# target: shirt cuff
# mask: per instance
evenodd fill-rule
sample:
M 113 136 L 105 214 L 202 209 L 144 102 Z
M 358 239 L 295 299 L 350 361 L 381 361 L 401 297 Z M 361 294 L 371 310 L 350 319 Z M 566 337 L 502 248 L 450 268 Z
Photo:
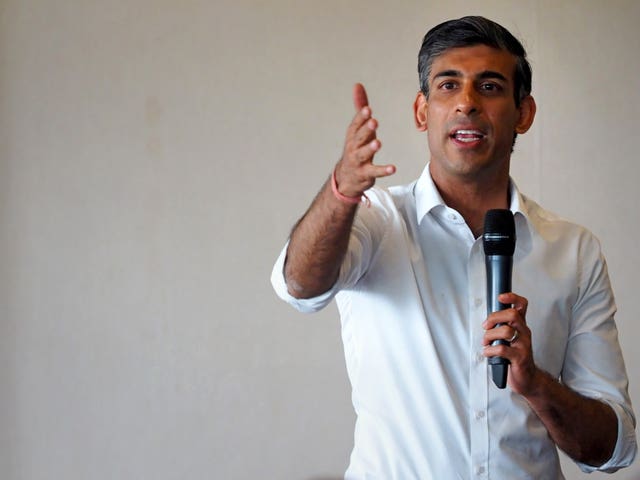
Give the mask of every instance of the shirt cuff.
M 318 296 L 306 299 L 299 299 L 294 297 L 289 293 L 284 276 L 284 266 L 288 245 L 288 241 L 280 254 L 273 268 L 271 276 L 271 283 L 277 295 L 283 300 L 301 312 L 306 313 L 312 313 L 320 310 L 329 304 L 338 291 L 337 283 L 328 291 Z
M 618 432 L 615 449 L 611 457 L 607 462 L 600 466 L 596 467 L 578 462 L 575 462 L 583 472 L 590 473 L 598 471 L 602 472 L 611 473 L 628 466 L 633 462 L 637 452 L 637 446 L 635 434 L 635 423 L 632 416 L 619 404 L 603 400 L 613 409 L 617 417 L 618 423 Z

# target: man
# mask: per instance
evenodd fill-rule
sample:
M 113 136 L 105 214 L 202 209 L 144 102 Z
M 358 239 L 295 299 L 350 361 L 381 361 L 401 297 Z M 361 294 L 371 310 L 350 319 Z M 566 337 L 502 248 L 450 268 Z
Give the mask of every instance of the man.
M 409 185 L 384 189 L 374 187 L 375 179 L 395 173 L 395 165 L 375 165 L 372 160 L 381 146 L 364 87 L 356 84 L 353 96 L 357 113 L 347 131 L 343 155 L 331 176 L 298 224 L 275 266 L 271 279 L 278 294 L 301 311 L 317 311 L 336 297 L 341 316 L 344 347 L 357 418 L 354 447 L 346 477 L 393 479 L 524 478 L 540 480 L 562 478 L 556 445 L 574 459 L 584 471 L 614 471 L 631 463 L 636 453 L 635 420 L 627 390 L 627 379 L 614 321 L 615 307 L 605 263 L 597 240 L 586 230 L 554 216 L 520 193 L 509 177 L 510 158 L 516 136 L 528 131 L 537 109 L 531 94 L 531 71 L 522 45 L 502 26 L 481 17 L 467 17 L 438 25 L 426 34 L 419 56 L 420 90 L 413 105 L 417 130 L 428 133 L 430 160 L 420 178 Z M 513 307 L 486 316 L 486 280 L 481 235 L 487 210 L 508 208 L 514 213 L 517 239 L 512 280 L 514 293 L 500 295 L 500 301 Z M 499 355 L 509 360 L 508 388 L 501 390 L 492 385 L 485 358 Z M 492 347 L 497 338 L 511 343 Z

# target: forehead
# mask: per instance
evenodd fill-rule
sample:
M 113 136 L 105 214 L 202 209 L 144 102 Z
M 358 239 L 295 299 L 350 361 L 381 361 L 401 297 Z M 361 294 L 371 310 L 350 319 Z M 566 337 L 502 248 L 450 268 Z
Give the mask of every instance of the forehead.
M 451 48 L 442 53 L 433 60 L 429 77 L 431 81 L 437 75 L 449 71 L 456 72 L 460 75 L 474 77 L 485 72 L 497 72 L 512 82 L 514 76 L 517 60 L 515 56 L 507 51 L 493 48 L 485 45 L 474 45 L 476 46 Z

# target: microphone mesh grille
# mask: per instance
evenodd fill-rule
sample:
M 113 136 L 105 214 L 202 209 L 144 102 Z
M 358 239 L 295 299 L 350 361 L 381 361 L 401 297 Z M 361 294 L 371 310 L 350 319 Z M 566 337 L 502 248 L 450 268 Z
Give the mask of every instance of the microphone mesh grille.
M 495 255 L 512 256 L 514 252 L 516 239 L 514 217 L 512 211 L 505 209 L 494 209 L 488 211 L 485 216 L 483 239 L 483 244 L 485 255 Z

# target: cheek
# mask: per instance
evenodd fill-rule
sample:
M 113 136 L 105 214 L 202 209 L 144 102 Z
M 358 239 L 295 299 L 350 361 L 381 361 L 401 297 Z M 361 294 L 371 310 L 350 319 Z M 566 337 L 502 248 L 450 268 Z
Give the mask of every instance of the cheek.
M 500 133 L 500 137 L 505 137 L 512 138 L 516 128 L 517 122 L 517 117 L 515 113 L 511 110 L 507 110 L 500 112 L 496 112 L 496 114 L 492 116 L 491 122 Z
M 427 127 L 429 132 L 432 132 L 433 135 L 440 135 L 446 128 L 446 109 L 438 104 L 434 106 L 430 105 L 426 112 Z

